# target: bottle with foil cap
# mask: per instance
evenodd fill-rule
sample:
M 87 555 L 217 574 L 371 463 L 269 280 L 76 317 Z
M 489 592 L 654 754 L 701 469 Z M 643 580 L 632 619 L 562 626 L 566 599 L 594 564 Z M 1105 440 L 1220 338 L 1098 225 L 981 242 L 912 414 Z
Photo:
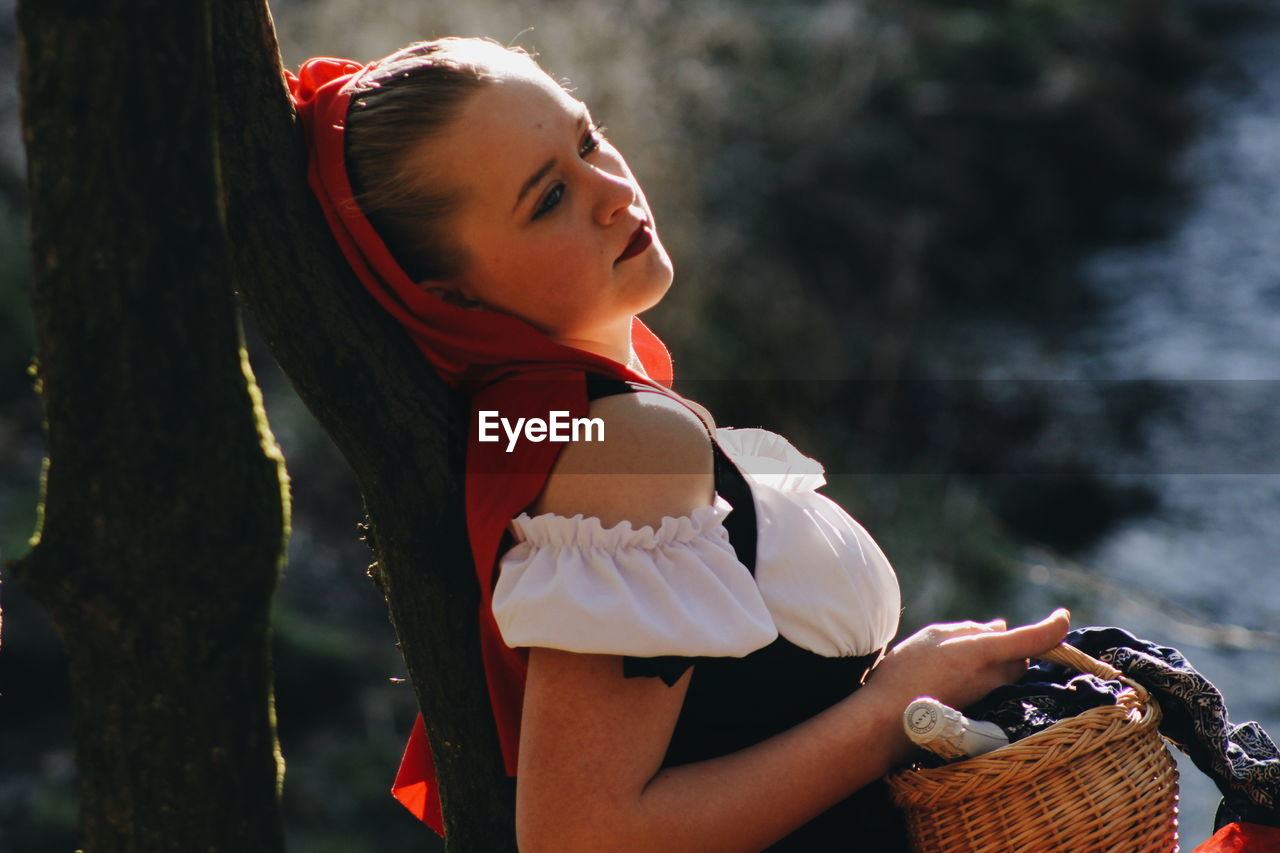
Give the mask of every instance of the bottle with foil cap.
M 931 697 L 919 697 L 908 705 L 903 714 L 904 730 L 914 743 L 949 761 L 978 756 L 1008 744 L 1008 735 L 993 722 L 970 720 L 959 711 L 946 705 Z

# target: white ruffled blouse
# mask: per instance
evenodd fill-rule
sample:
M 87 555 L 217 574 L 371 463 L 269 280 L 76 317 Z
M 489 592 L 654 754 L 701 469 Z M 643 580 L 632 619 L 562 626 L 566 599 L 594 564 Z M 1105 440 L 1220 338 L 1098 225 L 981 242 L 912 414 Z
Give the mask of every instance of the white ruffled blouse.
M 720 428 L 716 442 L 746 477 L 754 500 L 757 525 L 757 554 L 755 576 L 737 557 L 722 521 L 734 509 L 723 497 L 680 518 L 665 517 L 660 525 L 635 528 L 626 520 L 606 529 L 595 517 L 521 514 L 511 522 L 516 544 L 500 560 L 492 610 L 506 644 L 513 646 L 540 646 L 572 651 L 637 656 L 742 657 L 782 637 L 809 651 L 829 657 L 866 655 L 886 646 L 897 630 L 901 596 L 893 569 L 871 536 L 837 504 L 815 490 L 826 483 L 822 466 L 793 447 L 784 437 L 765 430 Z

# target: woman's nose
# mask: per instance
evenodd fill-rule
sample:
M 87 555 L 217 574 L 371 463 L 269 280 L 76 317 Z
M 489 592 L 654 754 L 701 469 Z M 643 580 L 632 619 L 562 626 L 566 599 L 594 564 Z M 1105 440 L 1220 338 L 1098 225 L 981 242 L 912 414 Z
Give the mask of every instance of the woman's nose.
M 635 188 L 630 178 L 623 172 L 619 173 L 611 169 L 597 167 L 597 198 L 595 204 L 595 216 L 601 224 L 610 224 L 634 204 L 636 200 Z

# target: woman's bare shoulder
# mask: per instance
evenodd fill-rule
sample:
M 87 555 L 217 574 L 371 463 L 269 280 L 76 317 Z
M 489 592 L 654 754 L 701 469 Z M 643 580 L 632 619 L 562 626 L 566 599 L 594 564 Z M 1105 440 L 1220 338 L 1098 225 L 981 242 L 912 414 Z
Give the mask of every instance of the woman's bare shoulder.
M 693 509 L 710 504 L 713 497 L 713 467 L 708 425 L 685 404 L 664 394 L 640 392 L 608 396 L 592 401 L 588 415 L 603 423 L 603 440 L 598 433 L 588 433 L 593 440 L 572 441 L 561 452 L 547 485 L 533 508 L 534 512 L 597 517 L 607 527 L 626 520 L 637 526 L 660 524 L 663 517 L 688 515 Z

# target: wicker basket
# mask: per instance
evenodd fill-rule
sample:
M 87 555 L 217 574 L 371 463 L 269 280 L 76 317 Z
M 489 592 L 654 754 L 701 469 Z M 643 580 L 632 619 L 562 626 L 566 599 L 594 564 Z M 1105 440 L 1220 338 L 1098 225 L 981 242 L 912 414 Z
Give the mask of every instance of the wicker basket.
M 1121 675 L 1116 669 L 1064 643 L 1042 659 L 1127 684 L 1116 705 L 1091 709 L 991 753 L 932 769 L 906 769 L 887 777 L 895 803 L 902 809 L 916 853 L 1091 853 L 1177 853 L 1177 777 L 1176 765 L 1157 731 L 1160 708 L 1143 687 Z

